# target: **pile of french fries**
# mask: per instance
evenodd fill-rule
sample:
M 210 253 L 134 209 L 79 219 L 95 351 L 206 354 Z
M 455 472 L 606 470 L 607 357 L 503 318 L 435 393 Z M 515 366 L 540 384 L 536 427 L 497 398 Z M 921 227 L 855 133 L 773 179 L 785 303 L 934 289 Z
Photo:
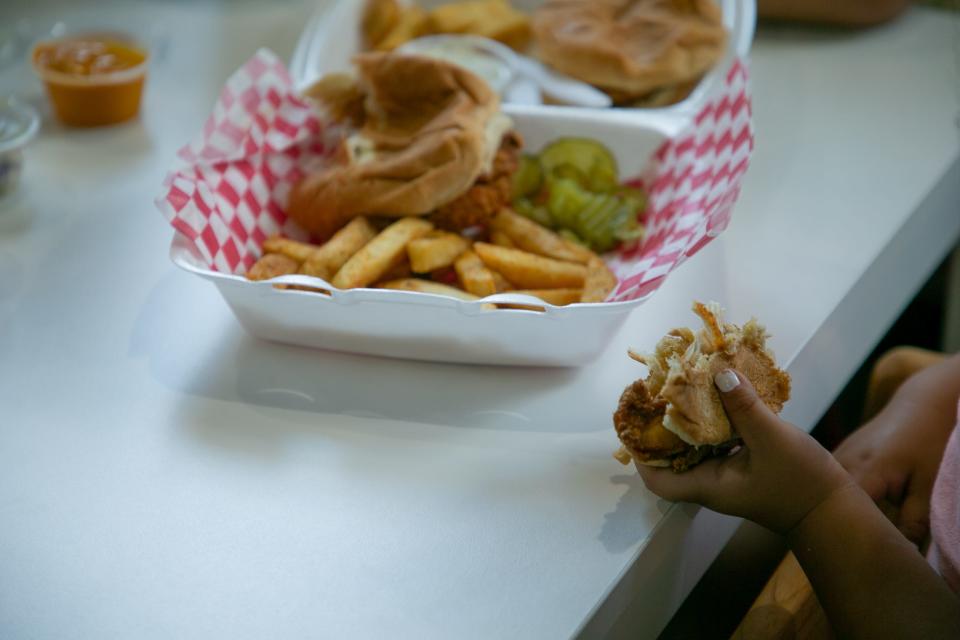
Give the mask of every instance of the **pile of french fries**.
M 396 0 L 367 0 L 361 19 L 361 31 L 368 48 L 384 51 L 390 51 L 415 38 L 429 34 L 473 34 L 500 41 L 519 51 L 526 49 L 531 37 L 530 19 L 505 0 L 470 0 L 446 3 L 427 11 L 415 2 L 400 2 Z
M 408 217 L 394 221 L 379 230 L 374 218 L 356 217 L 322 245 L 310 244 L 279 236 L 268 238 L 263 245 L 263 255 L 245 275 L 252 280 L 264 280 L 286 274 L 303 274 L 321 278 L 340 290 L 365 287 L 411 291 L 448 296 L 464 300 L 475 300 L 499 293 L 509 292 L 531 296 L 556 307 L 579 302 L 603 302 L 617 284 L 616 277 L 595 253 L 504 207 L 493 219 L 488 230 L 489 242 L 476 241 L 458 234 L 435 229 L 433 224 L 424 218 Z M 322 289 L 292 285 L 277 286 L 324 293 Z M 526 307 L 514 304 L 496 304 L 503 307 Z

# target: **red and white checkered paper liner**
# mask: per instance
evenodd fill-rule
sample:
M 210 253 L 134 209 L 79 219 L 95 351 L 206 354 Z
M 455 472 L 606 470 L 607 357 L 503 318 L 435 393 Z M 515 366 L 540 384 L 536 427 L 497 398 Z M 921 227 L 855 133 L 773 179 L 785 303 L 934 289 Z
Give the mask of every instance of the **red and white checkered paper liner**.
M 199 137 L 178 152 L 188 166 L 169 173 L 164 183 L 165 192 L 155 202 L 173 227 L 192 241 L 210 270 L 241 274 L 260 257 L 263 240 L 277 233 L 306 240 L 306 234 L 286 217 L 284 209 L 291 186 L 308 171 L 329 159 L 341 132 L 298 96 L 283 62 L 269 50 L 261 50 L 230 77 Z M 644 220 L 648 234 L 643 244 L 606 257 L 620 282 L 609 301 L 633 301 L 652 294 L 672 270 L 707 244 L 727 226 L 754 145 L 747 68 L 739 59 L 732 61 L 721 86 L 681 133 L 661 145 L 644 174 L 649 198 Z

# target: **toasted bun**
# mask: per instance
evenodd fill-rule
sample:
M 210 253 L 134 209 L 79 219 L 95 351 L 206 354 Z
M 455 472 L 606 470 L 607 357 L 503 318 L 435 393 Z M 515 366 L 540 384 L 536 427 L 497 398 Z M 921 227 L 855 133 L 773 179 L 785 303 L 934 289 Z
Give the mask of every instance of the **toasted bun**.
M 719 7 L 714 0 L 548 0 L 534 14 L 533 27 L 540 58 L 560 71 L 594 85 L 610 94 L 617 103 L 629 102 L 664 87 L 695 81 L 717 62 L 725 50 L 727 37 Z
M 360 129 L 344 141 L 337 162 L 303 178 L 292 190 L 287 213 L 306 230 L 325 237 L 357 215 L 409 216 L 426 214 L 462 195 L 489 168 L 505 131 L 509 129 L 509 120 L 499 113 L 499 98 L 483 80 L 461 67 L 432 58 L 386 53 L 369 53 L 356 56 L 357 86 L 363 97 Z M 337 96 L 354 96 L 348 89 L 339 86 Z M 337 110 L 344 111 L 342 97 Z
M 775 412 L 780 412 L 790 393 L 790 377 L 778 367 L 764 345 L 766 337 L 761 327 L 751 320 L 742 331 L 736 330 L 725 351 L 701 355 L 694 359 L 674 359 L 660 396 L 669 404 L 663 420 L 664 427 L 689 444 L 698 445 L 721 445 L 736 437 L 724 410 L 719 393 L 713 382 L 715 375 L 725 369 L 732 368 L 744 374 L 754 386 L 760 398 Z
M 716 373 L 727 368 L 734 368 L 746 376 L 755 387 L 760 398 L 775 412 L 780 412 L 790 393 L 790 377 L 778 367 L 766 345 L 767 333 L 754 319 L 742 327 L 722 322 L 718 306 L 694 303 L 694 311 L 703 319 L 704 327 L 696 334 L 688 329 L 674 329 L 659 342 L 652 355 L 629 354 L 635 359 L 647 365 L 650 372 L 645 380 L 638 380 L 624 391 L 614 418 L 615 428 L 625 449 L 636 462 L 665 466 L 664 462 L 678 471 L 691 467 L 706 458 L 723 454 L 740 442 L 729 421 L 713 381 Z

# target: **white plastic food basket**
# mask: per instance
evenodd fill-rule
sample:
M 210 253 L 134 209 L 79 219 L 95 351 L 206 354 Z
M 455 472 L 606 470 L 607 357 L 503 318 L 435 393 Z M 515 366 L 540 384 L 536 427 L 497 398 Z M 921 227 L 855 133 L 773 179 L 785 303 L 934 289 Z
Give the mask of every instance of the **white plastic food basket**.
M 230 97 L 248 93 L 272 77 L 261 93 L 275 97 L 275 91 L 294 93 L 327 72 L 346 69 L 357 45 L 357 18 L 361 1 L 333 0 L 322 5 L 306 26 L 288 68 L 270 52 L 260 52 L 230 79 L 199 140 L 185 148 L 190 168 L 172 171 L 157 206 L 177 229 L 169 253 L 175 265 L 214 283 L 240 322 L 254 336 L 280 342 L 340 351 L 422 360 L 501 365 L 580 366 L 598 357 L 628 315 L 657 289 L 672 270 L 725 228 L 747 167 L 753 142 L 745 61 L 754 30 L 755 4 L 744 0 L 722 0 L 724 19 L 732 35 L 726 56 L 683 103 L 660 109 L 599 109 L 507 104 L 503 107 L 525 139 L 527 151 L 536 152 L 556 138 L 570 136 L 593 138 L 606 145 L 618 160 L 621 179 L 633 178 L 655 166 L 648 210 L 655 219 L 640 255 L 604 256 L 620 280 L 615 301 L 559 307 L 507 292 L 475 302 L 422 293 L 374 289 L 337 290 L 322 280 L 302 275 L 289 275 L 262 282 L 247 281 L 233 263 L 224 263 L 221 242 L 229 243 L 230 225 L 249 224 L 234 212 L 221 219 L 216 212 L 219 188 L 230 182 L 230 169 L 217 170 L 213 161 L 228 165 L 237 159 L 237 150 L 222 152 L 210 147 L 198 155 L 190 152 L 236 135 L 238 122 L 249 127 L 250 114 L 231 115 L 243 102 Z M 536 305 L 540 310 L 490 308 L 489 301 Z M 278 284 L 296 284 L 326 289 L 329 295 L 274 287 Z M 278 131 L 249 131 L 245 140 L 270 140 Z M 523 9 L 536 3 L 516 2 Z
M 328 72 L 349 70 L 351 58 L 361 50 L 359 29 L 360 17 L 364 4 L 363 0 L 328 0 L 321 4 L 308 22 L 298 42 L 290 64 L 291 75 L 299 88 L 303 88 Z M 692 117 L 722 81 L 722 71 L 725 66 L 722 62 L 703 78 L 694 91 L 681 102 L 663 108 L 624 108 L 596 109 L 562 106 L 538 105 L 504 105 L 507 111 L 518 108 L 531 109 L 541 113 L 554 111 L 585 112 L 594 116 L 606 117 L 660 121 Z M 748 55 L 754 34 L 756 19 L 756 5 L 754 0 L 718 0 L 723 16 L 723 22 L 729 32 L 727 58 L 734 56 L 746 59 Z M 524 11 L 532 11 L 543 2 L 536 0 L 511 0 L 511 4 Z M 416 0 L 418 4 L 428 9 L 448 2 L 433 0 Z
M 644 299 L 556 307 L 532 298 L 506 293 L 475 301 L 464 301 L 425 293 L 372 289 L 335 290 L 328 285 L 331 295 L 275 288 L 274 284 L 326 285 L 310 276 L 292 275 L 255 283 L 241 276 L 208 269 L 192 242 L 176 233 L 169 254 L 176 265 L 214 283 L 241 323 L 251 334 L 268 340 L 341 351 L 421 360 L 504 365 L 581 366 L 596 358 L 633 308 L 642 303 Z M 529 149 L 536 150 L 557 137 L 574 135 L 593 138 L 605 144 L 616 155 L 623 176 L 637 175 L 666 136 L 654 128 L 636 126 L 629 129 L 592 117 L 550 113 L 546 114 L 518 114 L 514 120 Z M 484 303 L 495 301 L 537 305 L 542 311 L 519 309 L 489 309 Z

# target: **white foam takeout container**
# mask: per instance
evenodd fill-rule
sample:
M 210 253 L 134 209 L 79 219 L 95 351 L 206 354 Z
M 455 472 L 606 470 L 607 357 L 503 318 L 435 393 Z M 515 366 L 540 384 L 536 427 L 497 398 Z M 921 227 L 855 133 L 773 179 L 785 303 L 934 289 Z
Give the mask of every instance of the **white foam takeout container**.
M 359 26 L 364 0 L 328 0 L 321 3 L 307 23 L 299 39 L 290 64 L 290 72 L 299 90 L 328 73 L 351 70 L 351 58 L 361 51 Z M 549 105 L 513 105 L 505 102 L 505 108 L 528 108 L 540 113 L 557 111 L 580 112 L 629 121 L 633 117 L 639 117 L 642 121 L 686 119 L 693 116 L 722 82 L 722 71 L 725 65 L 722 61 L 708 73 L 686 99 L 670 106 L 658 108 L 608 108 L 602 109 Z M 725 59 L 735 55 L 745 59 L 748 55 L 754 34 L 756 19 L 756 4 L 754 0 L 717 0 L 723 15 L 723 21 L 729 33 L 728 47 Z M 532 12 L 542 0 L 511 0 L 511 4 L 522 11 Z M 429 9 L 449 2 L 433 0 L 415 0 L 419 5 Z
M 550 366 L 581 366 L 597 358 L 631 311 L 653 293 L 632 300 L 556 307 L 535 299 L 504 292 L 475 302 L 422 293 L 373 289 L 337 290 L 321 280 L 303 275 L 289 275 L 262 282 L 247 281 L 243 276 L 210 269 L 193 242 L 176 232 L 169 252 L 174 264 L 214 283 L 242 325 L 252 335 L 272 341 L 340 351 L 421 360 L 480 364 Z M 560 136 L 592 137 L 606 145 L 618 159 L 621 180 L 633 178 L 650 169 L 651 158 L 663 141 L 678 136 L 717 92 L 723 92 L 724 74 L 736 58 L 746 59 L 754 31 L 755 3 L 747 0 L 719 0 L 731 35 L 727 54 L 684 102 L 660 109 L 588 108 L 539 105 L 503 104 L 503 111 L 511 116 L 531 153 Z M 350 69 L 350 58 L 358 51 L 358 28 L 344 25 L 357 25 L 361 2 L 354 0 L 330 0 L 322 4 L 305 26 L 288 69 L 296 90 L 301 90 L 326 73 Z M 275 288 L 274 284 L 297 284 L 325 288 L 330 295 Z M 539 310 L 488 308 L 491 301 L 535 305 Z M 514 0 L 515 6 L 529 10 L 538 3 Z M 425 8 L 439 3 L 428 0 L 418 0 Z
M 507 365 L 578 366 L 597 358 L 630 311 L 646 299 L 555 307 L 531 297 L 505 293 L 475 301 L 464 301 L 442 296 L 413 292 L 373 289 L 336 290 L 317 278 L 301 275 L 282 276 L 268 281 L 252 282 L 242 276 L 210 270 L 191 241 L 176 233 L 169 252 L 175 265 L 214 283 L 244 328 L 254 336 L 273 341 L 340 351 L 431 361 Z M 592 116 L 552 112 L 540 114 L 514 114 L 514 121 L 529 150 L 536 151 L 560 136 L 585 136 L 602 142 L 616 155 L 622 178 L 638 176 L 667 135 L 656 127 L 635 126 L 628 129 Z M 331 295 L 277 288 L 273 284 L 298 284 L 328 288 Z M 495 301 L 537 305 L 541 310 L 487 308 L 486 302 Z

